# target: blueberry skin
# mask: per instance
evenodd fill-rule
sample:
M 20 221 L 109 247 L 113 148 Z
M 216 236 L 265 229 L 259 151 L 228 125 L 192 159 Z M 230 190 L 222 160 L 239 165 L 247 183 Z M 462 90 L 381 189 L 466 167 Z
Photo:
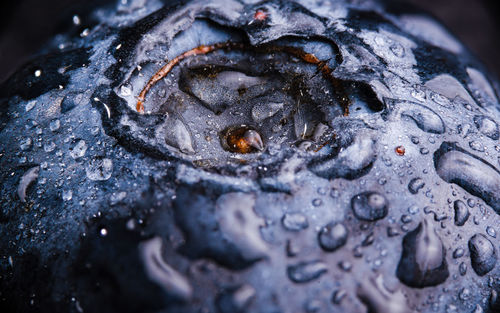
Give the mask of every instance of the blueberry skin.
M 499 274 L 496 230 L 500 225 L 500 145 L 498 137 L 500 85 L 457 39 L 431 18 L 420 13 L 399 12 L 385 2 L 371 1 L 260 1 L 177 1 L 122 1 L 95 9 L 93 15 L 78 17 L 88 27 L 55 37 L 46 47 L 47 53 L 34 59 L 0 86 L 0 254 L 0 311 L 5 312 L 315 312 L 395 312 L 473 311 L 495 312 L 498 308 Z M 180 61 L 146 93 L 143 114 L 136 110 L 137 99 L 150 78 L 162 67 L 187 52 L 189 56 Z M 321 232 L 325 225 L 341 225 L 341 243 L 330 249 L 321 246 Z M 227 144 L 251 145 L 242 153 Z M 219 44 L 221 48 L 205 53 L 192 53 Z M 371 202 L 359 195 L 378 195 Z M 466 250 L 454 259 L 453 250 Z M 228 140 L 228 134 L 241 134 Z

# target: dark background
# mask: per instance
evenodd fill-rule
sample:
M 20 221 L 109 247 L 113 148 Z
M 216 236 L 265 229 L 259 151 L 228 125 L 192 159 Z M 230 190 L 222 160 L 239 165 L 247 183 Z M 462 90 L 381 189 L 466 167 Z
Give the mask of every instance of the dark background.
M 64 31 L 64 26 L 71 22 L 71 16 L 76 13 L 80 13 L 92 1 L 86 0 L 11 0 L 0 3 L 0 82 L 4 81 L 12 72 L 25 62 L 51 37 L 56 33 Z M 487 0 L 395 0 L 402 3 L 411 3 L 431 13 L 435 16 L 456 35 L 486 64 L 490 71 L 500 77 L 500 17 L 500 11 L 495 5 L 495 1 Z

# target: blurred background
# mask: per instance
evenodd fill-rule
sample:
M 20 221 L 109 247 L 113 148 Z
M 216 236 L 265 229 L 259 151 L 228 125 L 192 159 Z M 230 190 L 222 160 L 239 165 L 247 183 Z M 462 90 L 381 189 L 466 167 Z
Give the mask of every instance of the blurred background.
M 65 27 L 70 23 L 72 15 L 87 10 L 92 1 L 86 0 L 13 0 L 9 1 L 2 1 L 0 5 L 0 82 L 4 81 L 12 72 L 24 63 L 51 37 L 56 33 L 63 32 Z M 429 12 L 436 17 L 466 44 L 477 57 L 484 62 L 491 72 L 500 77 L 500 59 L 498 55 L 500 44 L 500 17 L 500 11 L 494 0 L 393 0 L 405 4 L 412 4 Z M 112 0 L 96 0 L 101 3 Z

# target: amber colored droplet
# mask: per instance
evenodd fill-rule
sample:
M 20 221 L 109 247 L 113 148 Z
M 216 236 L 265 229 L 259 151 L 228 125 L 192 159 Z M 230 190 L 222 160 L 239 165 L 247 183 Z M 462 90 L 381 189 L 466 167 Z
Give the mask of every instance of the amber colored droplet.
M 252 129 L 244 126 L 237 128 L 228 130 L 225 135 L 223 140 L 227 141 L 223 145 L 226 149 L 232 152 L 244 154 L 249 153 L 260 151 L 264 149 L 263 141 L 260 135 L 257 131 Z
M 403 146 L 399 146 L 395 148 L 395 152 L 400 156 L 403 156 L 405 153 L 405 148 Z
M 267 17 L 267 13 L 262 10 L 257 10 L 254 15 L 254 20 L 262 21 L 266 19 Z

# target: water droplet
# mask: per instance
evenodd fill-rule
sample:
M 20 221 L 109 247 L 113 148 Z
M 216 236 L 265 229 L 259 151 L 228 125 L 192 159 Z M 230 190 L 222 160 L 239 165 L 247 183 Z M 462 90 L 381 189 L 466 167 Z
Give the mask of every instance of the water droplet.
M 300 253 L 300 249 L 296 243 L 289 239 L 288 239 L 286 243 L 286 248 L 287 256 L 289 257 L 293 257 L 299 254 Z
M 316 159 L 307 165 L 312 172 L 321 177 L 329 179 L 340 177 L 350 179 L 358 178 L 364 175 L 368 172 L 376 158 L 374 142 L 370 135 L 359 134 L 348 147 L 342 150 L 337 154 L 333 153 L 323 158 Z
M 300 213 L 288 213 L 283 216 L 282 223 L 284 227 L 288 230 L 293 231 L 299 231 L 305 229 L 309 226 L 308 221 L 306 216 Z
M 494 268 L 497 261 L 497 255 L 495 248 L 492 243 L 487 237 L 482 234 L 476 234 L 470 238 L 468 243 L 470 254 L 471 261 L 471 265 L 478 276 L 483 276 L 489 272 Z
M 475 206 L 475 200 L 473 198 L 469 198 L 467 201 L 467 205 L 472 208 Z
M 464 276 L 467 272 L 467 265 L 463 262 L 461 262 L 459 266 L 459 272 L 461 276 Z
M 287 266 L 287 273 L 290 280 L 297 283 L 304 283 L 312 281 L 318 278 L 327 272 L 327 268 L 326 264 L 320 261 L 315 260 L 313 261 L 305 261 L 292 265 Z
M 119 203 L 125 199 L 127 195 L 127 192 L 123 191 L 119 192 L 113 192 L 110 197 L 109 200 L 110 205 L 115 205 Z
M 402 246 L 403 250 L 396 274 L 400 281 L 409 287 L 420 288 L 438 285 L 442 283 L 448 278 L 449 274 L 445 256 L 446 251 L 441 240 L 431 225 L 425 219 L 420 223 L 416 229 L 410 232 L 404 237 Z
M 323 203 L 323 201 L 321 199 L 317 198 L 315 199 L 314 199 L 312 203 L 313 205 L 313 206 L 317 207 L 322 205 Z
M 418 137 L 414 136 L 411 136 L 411 140 L 413 144 L 419 144 L 419 142 L 420 142 Z
M 383 218 L 387 215 L 388 209 L 387 207 L 388 205 L 386 198 L 382 195 L 376 192 L 364 192 L 355 196 L 351 200 L 351 206 L 355 216 L 360 220 L 369 221 L 373 221 L 378 220 Z
M 72 190 L 64 190 L 62 193 L 62 199 L 65 201 L 70 201 L 72 199 L 73 195 L 73 194 Z
M 470 294 L 471 294 L 470 290 L 466 288 L 462 288 L 459 293 L 459 297 L 462 301 L 466 301 L 470 298 Z
M 87 178 L 93 181 L 103 181 L 107 180 L 111 177 L 113 169 L 113 164 L 111 159 L 105 158 L 93 158 L 88 164 L 85 169 Z
M 191 133 L 188 127 L 183 120 L 175 116 L 171 116 L 166 119 L 165 124 L 165 140 L 167 144 L 178 149 L 182 152 L 187 154 L 191 154 L 195 153 L 192 137 Z
M 454 259 L 455 259 L 459 258 L 463 256 L 465 252 L 465 250 L 461 248 L 457 248 L 453 253 L 453 255 L 452 255 Z
M 239 192 L 233 192 L 225 193 L 216 199 L 213 198 L 213 193 L 202 188 L 196 187 L 197 183 L 193 182 L 194 186 L 183 186 L 178 188 L 174 202 L 175 218 L 179 227 L 187 237 L 183 248 L 195 258 L 209 258 L 228 268 L 235 269 L 242 269 L 267 257 L 268 244 L 263 240 L 262 233 L 264 222 L 254 211 L 255 195 Z
M 47 141 L 49 142 L 45 143 L 44 147 L 43 147 L 45 152 L 49 153 L 53 151 L 56 147 L 55 143 L 52 141 Z
M 469 211 L 467 207 L 463 201 L 459 200 L 455 200 L 454 204 L 455 218 L 454 216 L 455 225 L 459 226 L 463 226 L 468 219 L 470 215 Z
M 192 288 L 188 280 L 168 264 L 163 257 L 162 254 L 163 243 L 161 237 L 156 237 L 140 243 L 139 248 L 143 264 L 145 271 L 149 278 L 157 284 L 170 296 L 187 302 L 191 297 L 193 292 Z M 101 236 L 102 234 L 102 229 L 101 230 Z
M 318 235 L 318 241 L 320 246 L 323 250 L 328 252 L 332 252 L 338 249 L 344 245 L 347 241 L 348 236 L 348 232 L 345 226 L 341 223 L 332 222 L 322 227 Z
M 405 56 L 405 52 L 404 47 L 400 44 L 396 42 L 397 43 L 393 43 L 390 47 L 391 52 L 397 57 L 401 58 Z
M 406 303 L 406 296 L 400 291 L 390 291 L 385 287 L 383 278 L 380 274 L 375 280 L 371 278 L 363 279 L 360 283 L 357 291 L 357 295 L 360 301 L 366 305 L 368 309 L 368 312 L 379 313 L 407 313 L 411 312 Z
M 29 137 L 28 137 L 21 139 L 20 144 L 20 146 L 21 150 L 25 151 L 30 149 L 32 145 L 32 139 Z
M 346 272 L 350 272 L 352 268 L 352 264 L 350 262 L 346 261 L 340 261 L 338 264 L 339 268 Z
M 242 124 L 242 126 L 235 128 L 230 128 L 224 132 L 223 131 L 222 144 L 223 148 L 231 152 L 244 154 L 248 153 L 252 153 L 264 150 L 264 145 L 262 139 L 260 135 L 257 131 L 246 126 Z
M 494 238 L 496 238 L 496 232 L 494 228 L 490 226 L 487 226 L 486 229 L 486 233 L 490 236 Z
M 368 246 L 372 244 L 374 244 L 373 243 L 375 239 L 374 234 L 375 233 L 371 232 L 364 238 L 361 244 L 364 247 Z
M 260 123 L 264 121 L 264 120 L 273 116 L 278 112 L 283 109 L 284 105 L 283 103 L 268 102 L 264 102 L 262 103 L 256 104 L 252 109 L 252 116 L 253 120 L 257 123 Z
M 246 312 L 246 309 L 250 304 L 255 297 L 256 291 L 253 287 L 247 284 L 245 284 L 235 289 L 229 289 L 224 291 L 217 297 L 216 304 L 218 308 L 217 312 L 222 313 Z
M 122 85 L 120 88 L 120 93 L 123 97 L 127 97 L 132 95 L 132 87 L 129 85 Z
M 347 292 L 345 290 L 341 289 L 333 292 L 331 299 L 332 303 L 337 305 L 341 304 L 342 300 L 347 296 Z
M 481 198 L 494 209 L 497 214 L 500 214 L 500 173 L 495 167 L 484 160 L 480 159 L 473 155 L 466 152 L 455 144 L 444 142 L 441 146 L 434 154 L 434 162 L 436 170 L 439 176 L 447 182 L 456 184 L 464 189 L 471 194 Z
M 419 190 L 423 188 L 425 186 L 425 182 L 421 178 L 417 177 L 418 178 L 414 178 L 409 182 L 408 187 L 409 191 L 413 194 L 417 194 Z
M 484 152 L 484 148 L 481 142 L 479 141 L 470 141 L 469 144 L 470 148 L 476 151 L 480 152 Z
M 51 121 L 49 125 L 49 129 L 53 132 L 57 131 L 60 127 L 60 121 L 61 120 L 55 119 Z
M 430 96 L 434 101 L 440 105 L 449 106 L 449 99 L 453 99 L 459 97 L 469 103 L 475 103 L 471 96 L 461 83 L 454 77 L 448 74 L 441 74 L 426 82 L 424 85 L 435 92 Z
M 481 116 L 478 115 L 474 116 L 474 122 L 477 128 L 481 133 L 490 138 L 493 140 L 497 140 L 500 138 L 500 134 L 498 125 L 492 118 L 485 116 Z
M 25 107 L 25 111 L 28 112 L 33 109 L 37 102 L 35 101 L 31 101 L 27 103 Z
M 80 158 L 84 156 L 85 156 L 87 149 L 88 148 L 85 141 L 83 140 L 78 140 L 77 142 L 70 151 L 70 156 L 74 159 Z
M 413 97 L 418 100 L 422 102 L 424 102 L 426 98 L 426 94 L 425 91 L 422 90 L 421 86 L 415 86 L 415 87 L 411 92 L 412 97 Z
M 414 215 L 418 213 L 420 209 L 416 206 L 411 206 L 408 208 L 408 212 L 412 215 Z
M 420 129 L 426 132 L 431 133 L 441 134 L 445 132 L 445 126 L 443 121 L 439 115 L 428 107 L 416 103 L 410 102 L 401 102 L 397 104 L 402 107 L 401 114 L 402 117 L 407 117 L 413 120 Z
M 412 217 L 408 215 L 404 214 L 401 217 L 401 222 L 405 224 L 407 224 L 411 222 L 412 221 Z
M 19 182 L 18 188 L 17 189 L 17 193 L 19 198 L 22 203 L 26 202 L 26 193 L 28 188 L 32 183 L 38 179 L 38 178 L 40 167 L 38 166 L 31 168 L 24 173 Z
M 429 149 L 428 149 L 424 147 L 423 146 L 420 150 L 420 153 L 423 155 L 427 155 L 429 153 Z

